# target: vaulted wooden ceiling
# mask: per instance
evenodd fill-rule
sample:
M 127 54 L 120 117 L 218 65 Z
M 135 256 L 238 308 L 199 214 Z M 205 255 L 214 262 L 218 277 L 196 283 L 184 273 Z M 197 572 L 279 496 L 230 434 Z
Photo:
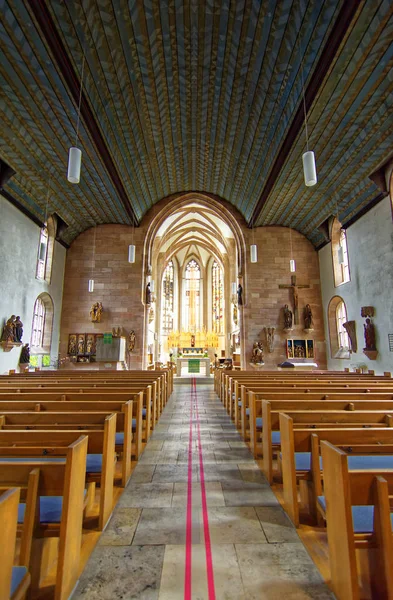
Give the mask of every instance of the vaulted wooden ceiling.
M 382 191 L 370 177 L 391 155 L 393 122 L 393 2 L 373 0 L 151 0 L 5 0 L 1 1 L 0 69 L 0 158 L 16 172 L 3 186 L 3 193 L 39 221 L 54 210 L 69 225 L 63 239 L 70 243 L 80 232 L 97 223 L 137 223 L 156 202 L 171 195 L 197 191 L 213 194 L 236 206 L 250 225 L 281 225 L 294 227 L 318 246 L 324 241 L 319 227 L 330 214 L 339 212 L 341 222 L 348 223 L 379 198 Z M 83 153 L 81 184 L 69 184 L 66 177 L 68 147 L 74 144 L 83 61 L 83 83 L 79 140 Z M 316 152 L 319 184 L 310 188 L 304 186 L 301 157 L 306 148 L 304 121 L 303 90 L 308 119 L 309 147 Z

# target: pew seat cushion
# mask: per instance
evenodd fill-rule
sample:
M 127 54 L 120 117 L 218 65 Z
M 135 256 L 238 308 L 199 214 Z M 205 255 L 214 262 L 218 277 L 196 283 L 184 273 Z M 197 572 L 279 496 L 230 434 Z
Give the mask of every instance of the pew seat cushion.
M 8 462 L 23 463 L 45 462 L 64 463 L 66 461 L 65 457 L 38 456 L 34 457 L 0 457 L 0 463 L 10 463 Z
M 62 506 L 62 502 L 63 500 L 62 496 L 40 496 L 40 523 L 61 523 Z M 25 514 L 26 504 L 21 502 L 18 507 L 18 523 L 23 523 Z
M 263 422 L 263 421 L 262 417 L 257 417 L 256 420 L 256 428 L 260 430 L 262 430 Z
M 295 452 L 295 467 L 296 471 L 310 471 L 311 467 L 311 452 Z M 319 457 L 320 468 L 322 469 L 322 456 Z M 280 459 L 282 459 L 282 455 L 280 452 Z
M 280 431 L 272 431 L 272 443 L 277 445 L 281 444 L 281 440 Z
M 121 446 L 119 445 L 124 445 L 124 432 L 117 432 L 115 436 L 115 444 Z
M 17 566 L 12 568 L 11 588 L 10 592 L 10 596 L 12 596 L 18 589 L 23 579 L 27 573 L 28 572 L 26 567 L 24 566 Z
M 250 414 L 250 409 L 248 408 L 246 408 L 246 416 L 249 416 Z
M 373 533 L 374 517 L 374 506 L 370 505 L 360 505 L 358 506 L 352 506 L 352 516 L 354 533 Z M 326 510 L 326 501 L 324 496 L 318 496 L 318 502 L 325 512 Z M 393 527 L 393 513 L 391 513 L 391 523 Z
M 100 473 L 102 470 L 102 463 L 103 455 L 101 454 L 87 454 L 86 463 L 86 472 L 89 473 Z
M 371 469 L 375 468 L 378 469 L 393 469 L 393 455 L 382 455 L 376 454 L 374 455 L 348 455 L 348 468 L 354 470 Z
M 146 417 L 147 412 L 145 407 L 144 409 L 143 407 L 142 412 L 142 417 Z

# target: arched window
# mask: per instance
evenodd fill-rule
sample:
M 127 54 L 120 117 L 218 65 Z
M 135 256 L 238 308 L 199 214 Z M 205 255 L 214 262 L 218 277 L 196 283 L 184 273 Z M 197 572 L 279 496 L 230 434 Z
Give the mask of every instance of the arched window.
M 32 353 L 40 353 L 44 352 L 49 353 L 51 348 L 52 331 L 54 311 L 53 308 L 53 301 L 49 294 L 44 293 L 37 297 L 34 305 L 30 345 Z
M 336 322 L 338 338 L 339 348 L 345 349 L 349 349 L 350 345 L 349 344 L 349 340 L 347 332 L 343 326 L 343 323 L 347 322 L 347 317 L 345 304 L 342 300 L 337 306 L 336 311 Z
M 213 331 L 218 334 L 223 334 L 223 274 L 219 264 L 214 260 L 212 267 L 212 317 Z
M 331 237 L 332 243 L 332 255 L 334 275 L 335 285 L 336 287 L 350 281 L 349 261 L 347 243 L 346 234 L 345 230 L 341 228 L 340 222 L 336 219 L 334 219 L 332 227 Z
M 170 261 L 167 266 L 163 274 L 162 291 L 162 329 L 164 334 L 171 332 L 173 330 L 174 308 L 174 268 L 173 261 Z
M 193 259 L 189 261 L 186 267 L 185 276 L 185 318 L 184 329 L 188 331 L 196 331 L 200 326 L 200 292 L 201 272 L 198 263 Z
M 347 313 L 345 304 L 343 299 L 338 296 L 334 296 L 331 300 L 328 307 L 328 314 L 329 336 L 331 354 L 331 358 L 348 359 L 350 358 L 350 344 L 348 335 L 343 325 L 347 320 Z
M 46 226 L 41 229 L 39 244 L 37 261 L 36 274 L 36 278 L 44 280 L 45 278 L 45 274 L 47 258 L 48 244 L 48 230 Z
M 39 296 L 36 301 L 34 306 L 32 327 L 31 342 L 31 348 L 42 348 L 43 346 L 44 329 L 45 323 L 45 306 L 41 298 Z

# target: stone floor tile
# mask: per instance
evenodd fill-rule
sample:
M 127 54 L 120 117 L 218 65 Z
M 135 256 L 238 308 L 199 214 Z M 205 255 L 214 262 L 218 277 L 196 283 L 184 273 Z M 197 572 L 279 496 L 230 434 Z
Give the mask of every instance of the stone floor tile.
M 208 482 L 205 484 L 207 505 L 208 507 L 219 506 L 225 506 L 225 503 L 221 483 L 217 482 Z M 187 483 L 174 483 L 174 490 L 172 498 L 172 507 L 178 506 L 183 507 L 187 506 L 187 497 L 188 487 Z M 192 505 L 195 507 L 202 507 L 201 484 L 199 483 L 194 483 L 192 489 Z
M 281 507 L 282 506 L 266 506 L 262 507 L 255 507 L 255 509 L 267 539 L 269 543 L 279 543 L 288 542 L 299 543 L 300 541 L 296 528 L 293 525 L 289 518 Z
M 133 544 L 137 545 L 166 544 L 185 544 L 186 534 L 186 508 L 173 507 L 175 508 L 163 508 L 153 509 L 149 508 L 143 509 L 134 538 Z M 199 524 L 198 512 L 193 513 L 193 531 L 192 535 L 193 543 L 200 543 Z
M 134 535 L 141 513 L 141 509 L 135 508 L 117 508 L 112 516 L 108 525 L 102 534 L 99 541 L 99 545 L 110 546 L 120 546 L 131 545 Z
M 172 502 L 173 483 L 148 483 L 134 484 L 131 480 L 131 485 L 125 490 L 120 499 L 118 505 L 120 507 L 147 508 L 159 508 L 170 507 Z
M 279 506 L 279 503 L 276 497 L 271 490 L 270 486 L 262 483 L 246 482 L 242 480 L 238 482 L 227 481 L 222 481 L 222 485 L 226 506 Z
M 127 489 L 129 485 L 133 485 L 136 483 L 148 483 L 152 481 L 153 475 L 155 471 L 156 465 L 142 465 L 139 463 L 135 468 L 132 473 L 131 479 L 126 489 Z
M 112 600 L 116 599 L 131 600 L 158 600 L 159 591 L 165 547 L 157 545 L 140 547 L 136 546 L 118 547 L 98 546 L 93 553 L 84 572 L 80 578 L 78 586 L 73 596 L 73 600 Z
M 208 509 L 208 515 L 211 544 L 256 543 L 266 543 L 266 538 L 254 508 L 252 507 L 213 507 Z M 200 518 L 201 524 L 201 538 L 203 534 L 203 523 L 201 514 Z
M 236 544 L 236 548 L 244 587 L 247 600 L 334 600 L 334 597 L 323 581 L 316 567 L 302 544 L 289 543 L 285 544 L 249 544 Z

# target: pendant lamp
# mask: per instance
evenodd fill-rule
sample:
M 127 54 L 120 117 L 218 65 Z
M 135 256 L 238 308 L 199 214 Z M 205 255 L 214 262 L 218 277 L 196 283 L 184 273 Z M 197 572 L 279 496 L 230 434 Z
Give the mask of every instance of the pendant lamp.
M 309 150 L 308 128 L 307 121 L 307 114 L 305 96 L 304 84 L 303 65 L 303 61 L 301 61 L 301 71 L 302 83 L 303 97 L 304 119 L 305 123 L 306 145 L 307 150 L 302 157 L 303 165 L 304 181 L 306 186 L 309 187 L 316 185 L 317 181 L 317 175 L 315 157 L 314 152 Z
M 131 263 L 135 263 L 135 251 L 136 249 L 134 244 L 130 244 L 128 248 L 128 262 Z
M 79 97 L 76 131 L 75 142 L 74 146 L 70 147 L 68 157 L 68 163 L 67 180 L 71 183 L 75 184 L 79 184 L 80 180 L 81 165 L 82 157 L 82 151 L 77 147 L 79 130 L 80 116 L 81 105 L 83 84 L 83 78 L 85 58 L 85 54 L 83 54 L 81 76 L 80 90 Z
M 295 261 L 296 260 L 292 259 L 290 261 L 290 272 L 292 273 L 296 272 L 296 266 Z
M 94 281 L 93 279 L 89 279 L 88 284 L 88 290 L 89 292 L 93 292 L 94 290 Z
M 252 244 L 250 247 L 250 262 L 253 263 L 257 263 L 257 246 L 256 244 Z

